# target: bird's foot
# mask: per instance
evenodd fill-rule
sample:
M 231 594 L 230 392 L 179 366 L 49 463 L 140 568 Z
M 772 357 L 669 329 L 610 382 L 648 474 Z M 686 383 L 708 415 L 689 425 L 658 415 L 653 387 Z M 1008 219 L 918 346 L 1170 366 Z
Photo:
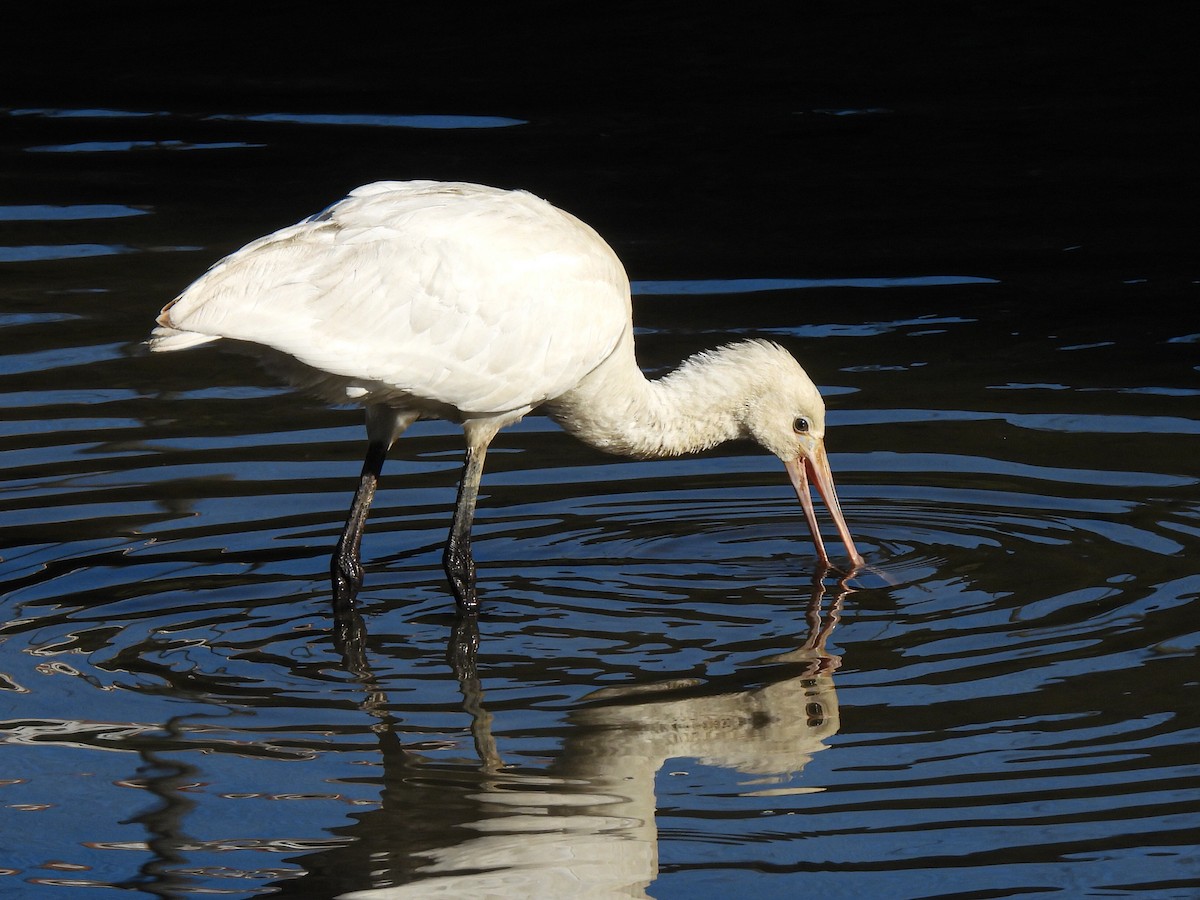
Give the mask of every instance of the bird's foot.
M 458 611 L 461 616 L 474 616 L 478 613 L 479 603 L 476 588 L 476 569 L 469 548 L 452 542 L 447 548 L 443 561 L 444 568 L 456 599 Z
M 331 583 L 335 608 L 349 609 L 353 607 L 358 593 L 362 587 L 363 579 L 363 570 L 359 561 L 355 558 L 335 553 L 331 563 Z
M 451 576 L 451 584 L 456 600 L 457 609 L 460 616 L 472 619 L 477 616 L 479 609 L 479 602 L 472 577 L 469 582 L 460 581 Z

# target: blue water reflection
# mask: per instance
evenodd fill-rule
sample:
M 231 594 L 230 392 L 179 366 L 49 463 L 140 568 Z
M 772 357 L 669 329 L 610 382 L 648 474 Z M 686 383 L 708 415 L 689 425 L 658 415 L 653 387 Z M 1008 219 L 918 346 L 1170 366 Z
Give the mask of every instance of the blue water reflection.
M 288 23 L 248 5 L 238 27 L 262 38 L 244 51 L 231 31 L 217 59 L 202 39 L 211 10 L 179 10 L 191 26 L 152 48 L 118 6 L 82 80 L 45 54 L 29 62 L 0 115 L 0 607 L 0 896 L 41 899 L 120 892 L 159 897 L 392 898 L 430 896 L 786 897 L 1193 896 L 1200 891 L 1196 676 L 1200 541 L 1197 286 L 1190 169 L 1169 152 L 1187 117 L 1140 48 L 1168 59 L 1167 37 L 1093 17 L 1061 39 L 1017 10 L 971 10 L 970 26 L 880 8 L 853 21 L 815 7 L 800 33 L 749 14 L 706 23 L 700 12 L 556 18 L 555 40 L 527 40 L 491 6 L 420 32 L 435 8 L 404 7 L 404 31 L 372 18 L 373 41 L 348 42 L 341 12 L 321 17 L 319 42 L 275 40 Z M 817 570 L 800 509 L 777 460 L 740 446 L 664 462 L 624 461 L 586 449 L 538 414 L 503 432 L 489 455 L 475 538 L 485 608 L 476 634 L 455 621 L 440 564 L 463 446 L 455 426 L 419 422 L 388 460 L 365 541 L 371 569 L 356 617 L 331 614 L 327 566 L 362 459 L 362 414 L 290 392 L 248 359 L 210 347 L 164 359 L 141 347 L 159 308 L 220 255 L 371 180 L 434 177 L 526 187 L 593 223 L 628 263 L 642 364 L 657 374 L 698 349 L 752 336 L 785 342 L 811 370 L 829 404 L 829 450 L 845 514 L 871 568 L 851 578 Z M 62 28 L 20 29 L 22 44 L 66 39 Z

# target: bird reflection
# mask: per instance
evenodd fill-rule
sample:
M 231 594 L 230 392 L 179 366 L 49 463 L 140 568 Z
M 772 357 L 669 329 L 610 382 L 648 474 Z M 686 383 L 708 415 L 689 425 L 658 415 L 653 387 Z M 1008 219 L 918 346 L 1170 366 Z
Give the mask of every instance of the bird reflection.
M 120 824 L 140 823 L 147 831 L 146 846 L 152 856 L 140 866 L 138 874 L 116 886 L 124 889 L 163 898 L 177 897 L 189 893 L 195 887 L 189 871 L 187 849 L 195 847 L 198 841 L 186 832 L 186 823 L 197 802 L 188 795 L 188 789 L 203 783 L 203 777 L 198 767 L 169 758 L 156 748 L 163 746 L 175 746 L 182 741 L 185 728 L 183 719 L 176 716 L 163 724 L 164 737 L 157 741 L 146 741 L 137 749 L 142 762 L 137 779 L 126 784 L 144 788 L 158 803 Z
M 801 646 L 738 673 L 708 680 L 691 679 L 607 688 L 593 692 L 567 717 L 569 730 L 556 763 L 536 773 L 505 768 L 496 745 L 478 671 L 479 623 L 470 616 L 459 620 L 448 642 L 447 659 L 458 680 L 480 764 L 477 772 L 432 763 L 403 747 L 383 691 L 368 665 L 366 624 L 351 605 L 340 609 L 334 638 L 345 665 L 364 685 L 363 709 L 376 718 L 383 768 L 381 806 L 356 816 L 358 822 L 338 831 L 351 841 L 295 860 L 307 874 L 275 885 L 280 897 L 324 895 L 373 900 L 432 896 L 586 897 L 643 897 L 658 875 L 655 776 L 667 760 L 681 758 L 737 771 L 747 794 L 803 793 L 820 788 L 788 785 L 840 726 L 833 676 L 841 661 L 825 649 L 848 587 L 830 591 L 817 579 L 807 611 L 809 631 Z

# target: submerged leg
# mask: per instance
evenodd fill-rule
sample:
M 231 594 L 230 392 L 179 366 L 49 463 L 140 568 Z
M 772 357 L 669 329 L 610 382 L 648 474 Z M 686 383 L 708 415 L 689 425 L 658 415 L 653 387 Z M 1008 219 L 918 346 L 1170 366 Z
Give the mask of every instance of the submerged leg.
M 335 605 L 351 605 L 362 584 L 363 572 L 360 560 L 360 546 L 370 505 L 373 499 L 378 479 L 388 448 L 379 443 L 369 443 L 359 483 L 343 532 L 338 542 L 331 560 L 331 579 Z
M 384 407 L 368 407 L 367 414 L 368 446 L 358 487 L 342 534 L 337 544 L 331 560 L 331 580 L 335 606 L 351 606 L 362 584 L 363 574 L 360 558 L 360 546 L 370 506 L 374 496 L 379 476 L 387 453 L 395 439 L 415 420 L 415 416 Z
M 496 432 L 496 427 L 477 429 L 467 428 L 468 443 L 463 474 L 459 486 L 452 526 L 443 559 L 443 566 L 452 586 L 460 614 L 473 615 L 478 612 L 478 600 L 475 588 L 476 577 L 475 566 L 471 551 L 471 531 L 487 447 Z

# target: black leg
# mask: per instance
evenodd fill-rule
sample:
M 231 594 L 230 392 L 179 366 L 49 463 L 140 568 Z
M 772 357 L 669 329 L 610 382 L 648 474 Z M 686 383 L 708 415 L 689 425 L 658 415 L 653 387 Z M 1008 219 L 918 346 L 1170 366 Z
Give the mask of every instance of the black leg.
M 485 439 L 468 445 L 463 474 L 459 486 L 453 522 L 443 559 L 443 565 L 456 598 L 459 612 L 465 615 L 475 615 L 479 609 L 475 586 L 476 578 L 474 561 L 471 550 L 471 531 L 487 447 L 494 430 Z
M 363 575 L 360 558 L 360 546 L 370 506 L 374 496 L 377 483 L 388 448 L 386 443 L 370 441 L 359 482 L 343 533 L 337 544 L 331 560 L 331 578 L 335 606 L 352 606 L 362 583 Z

